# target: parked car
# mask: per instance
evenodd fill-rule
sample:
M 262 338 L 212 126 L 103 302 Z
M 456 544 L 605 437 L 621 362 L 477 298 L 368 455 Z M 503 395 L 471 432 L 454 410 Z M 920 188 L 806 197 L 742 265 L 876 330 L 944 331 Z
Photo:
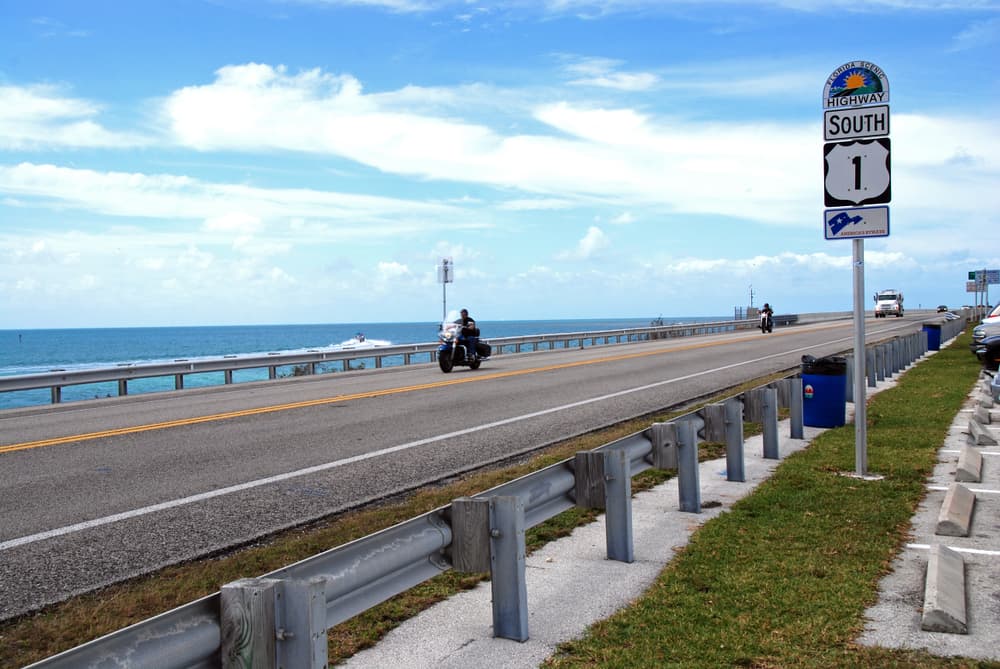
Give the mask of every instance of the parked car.
M 1000 335 L 985 338 L 976 348 L 976 355 L 983 364 L 986 369 L 997 371 L 1000 366 Z
M 948 309 L 947 305 L 938 305 L 937 310 L 938 313 L 943 313 L 948 311 Z
M 972 337 L 971 350 L 978 355 L 978 347 L 986 338 L 994 336 L 1000 335 L 1000 306 L 993 309 L 983 321 L 973 329 Z

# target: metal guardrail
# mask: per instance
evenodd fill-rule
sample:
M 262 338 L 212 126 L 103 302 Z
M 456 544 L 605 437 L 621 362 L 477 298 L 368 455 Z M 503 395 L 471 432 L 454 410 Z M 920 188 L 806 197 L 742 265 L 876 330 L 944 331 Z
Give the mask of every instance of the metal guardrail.
M 745 392 L 743 406 L 733 414 L 735 398 L 682 416 L 671 423 L 659 424 L 499 486 L 290 565 L 246 582 L 272 590 L 251 590 L 252 597 L 271 598 L 274 613 L 253 632 L 265 641 L 263 654 L 285 658 L 281 666 L 325 666 L 326 630 L 456 565 L 459 551 L 470 552 L 466 542 L 455 537 L 459 532 L 468 533 L 470 529 L 456 518 L 469 500 L 489 501 L 488 527 L 481 530 L 488 539 L 487 565 L 494 541 L 512 541 L 494 528 L 493 503 L 512 505 L 521 529 L 535 526 L 579 504 L 582 496 L 594 497 L 592 488 L 606 485 L 609 529 L 612 516 L 611 485 L 617 485 L 618 504 L 628 509 L 617 517 L 616 541 L 631 551 L 630 485 L 612 484 L 616 476 L 602 474 L 599 467 L 595 478 L 581 485 L 581 455 L 605 454 L 605 468 L 615 453 L 627 478 L 653 467 L 678 469 L 680 511 L 700 511 L 697 471 L 697 435 L 707 440 L 726 442 L 728 480 L 743 481 L 742 418 L 764 424 L 764 457 L 777 458 L 777 404 L 792 407 L 792 437 L 802 438 L 802 380 L 790 378 Z M 239 580 L 218 592 L 31 665 L 32 669 L 126 666 L 136 669 L 172 669 L 235 666 L 233 658 L 222 658 L 222 649 L 238 634 L 248 635 L 250 612 L 238 608 L 235 622 L 224 598 L 247 585 Z M 920 332 L 875 346 L 895 353 L 877 358 L 883 372 L 903 368 L 927 351 L 927 332 Z M 492 567 L 494 587 L 518 585 L 517 569 L 507 562 L 507 568 Z M 526 635 L 526 601 L 522 598 L 518 611 Z M 502 623 L 511 624 L 510 613 L 501 621 L 494 607 L 495 632 Z M 612 529 L 608 533 L 609 558 L 632 561 L 612 554 Z M 523 592 L 523 539 L 521 535 L 520 585 Z M 494 599 L 511 596 L 509 591 L 494 594 Z M 476 564 L 463 553 L 461 563 Z M 273 659 L 252 666 L 272 666 Z
M 279 367 L 301 368 L 308 375 L 316 374 L 321 364 L 339 363 L 343 371 L 348 371 L 354 362 L 373 360 L 375 368 L 382 368 L 387 362 L 405 365 L 434 361 L 438 343 L 427 343 L 344 350 L 313 350 L 302 352 L 238 356 L 192 360 L 180 359 L 169 362 L 135 364 L 71 371 L 55 369 L 45 373 L 0 377 L 0 393 L 49 388 L 53 404 L 62 402 L 62 388 L 68 386 L 113 382 L 117 384 L 118 396 L 128 395 L 128 382 L 135 380 L 173 376 L 175 390 L 184 389 L 184 378 L 189 375 L 222 372 L 225 384 L 232 384 L 234 371 L 267 368 L 269 380 L 277 378 Z M 565 348 L 627 343 L 755 328 L 756 320 L 738 320 L 643 327 L 639 328 L 484 339 L 493 347 L 493 355 Z

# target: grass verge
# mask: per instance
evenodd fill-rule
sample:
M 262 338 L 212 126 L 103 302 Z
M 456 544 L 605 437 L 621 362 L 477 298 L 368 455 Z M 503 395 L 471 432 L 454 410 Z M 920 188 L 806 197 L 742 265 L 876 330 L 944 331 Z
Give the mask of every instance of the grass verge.
M 866 482 L 837 474 L 854 471 L 854 428 L 849 426 L 825 432 L 806 449 L 787 458 L 773 476 L 728 511 L 705 524 L 662 573 L 653 587 L 630 607 L 593 626 L 583 639 L 566 643 L 544 666 L 550 669 L 585 667 L 999 667 L 1000 663 L 935 657 L 926 653 L 861 647 L 852 643 L 863 627 L 863 611 L 877 600 L 877 584 L 906 539 L 911 517 L 925 493 L 925 482 L 936 462 L 936 453 L 980 370 L 969 351 L 967 333 L 949 347 L 907 372 L 898 385 L 875 396 L 867 408 L 869 471 L 886 475 L 881 482 Z

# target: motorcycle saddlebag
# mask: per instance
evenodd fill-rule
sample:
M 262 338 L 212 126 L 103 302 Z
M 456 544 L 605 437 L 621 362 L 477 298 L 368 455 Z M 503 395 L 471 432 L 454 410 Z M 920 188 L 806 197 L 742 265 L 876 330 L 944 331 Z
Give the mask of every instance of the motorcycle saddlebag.
M 476 352 L 478 356 L 482 358 L 489 357 L 491 354 L 491 346 L 483 341 L 478 341 L 476 344 Z

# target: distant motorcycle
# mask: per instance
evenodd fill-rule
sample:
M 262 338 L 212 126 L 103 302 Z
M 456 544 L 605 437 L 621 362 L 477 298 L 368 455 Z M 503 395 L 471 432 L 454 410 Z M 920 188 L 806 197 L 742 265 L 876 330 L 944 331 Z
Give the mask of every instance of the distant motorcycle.
M 760 318 L 760 328 L 763 333 L 768 333 L 773 331 L 773 319 L 772 314 L 767 312 L 762 312 Z
M 482 362 L 488 359 L 492 348 L 484 342 L 479 341 L 475 346 L 471 346 L 466 337 L 461 334 L 461 324 L 445 322 L 441 327 L 439 334 L 440 344 L 437 353 L 437 357 L 441 371 L 449 374 L 455 366 L 467 366 L 474 370 L 479 368 Z

